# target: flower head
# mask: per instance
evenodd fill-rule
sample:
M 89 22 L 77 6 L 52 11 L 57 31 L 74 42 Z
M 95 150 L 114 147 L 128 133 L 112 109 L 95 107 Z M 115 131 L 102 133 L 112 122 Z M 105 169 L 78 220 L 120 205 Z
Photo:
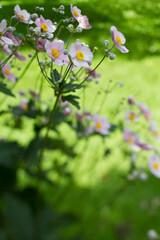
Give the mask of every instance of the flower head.
M 83 29 L 89 29 L 93 27 L 89 24 L 88 17 L 85 15 L 82 16 L 79 16 L 77 19 L 77 20 L 79 23 L 79 25 L 77 25 Z
M 0 44 L 3 45 L 8 44 L 9 45 L 13 45 L 13 41 L 9 38 L 5 36 L 4 36 L 6 31 L 7 23 L 6 19 L 3 19 L 0 23 Z
M 126 114 L 125 118 L 127 123 L 137 122 L 138 120 L 138 116 L 132 111 L 128 110 L 126 113 Z
M 157 155 L 153 155 L 151 156 L 150 156 L 148 160 L 149 168 L 152 174 L 159 178 L 160 178 L 160 160 Z
M 87 45 L 82 45 L 77 39 L 76 43 L 72 43 L 70 46 L 69 53 L 73 62 L 74 65 L 78 67 L 85 67 L 89 68 L 89 62 L 91 62 L 93 58 L 93 54 Z
M 51 33 L 55 32 L 56 28 L 55 24 L 54 26 L 52 22 L 52 21 L 48 19 L 44 19 L 42 15 L 41 14 L 40 18 L 37 18 L 35 22 L 36 25 L 40 30 L 42 34 L 41 34 L 42 36 L 46 34 L 47 32 L 48 34 L 48 38 L 52 38 L 53 36 L 53 34 Z
M 154 137 L 159 141 L 160 141 L 160 134 L 157 127 L 157 123 L 155 121 L 151 121 L 150 130 Z
M 3 76 L 9 79 L 10 81 L 14 83 L 15 82 L 15 78 L 16 78 L 14 74 L 9 70 L 11 70 L 11 66 L 7 63 L 2 67 L 2 72 Z
M 48 41 L 47 42 L 45 45 L 45 48 L 48 55 L 55 63 L 56 64 L 60 66 L 64 65 L 69 63 L 69 59 L 68 56 L 64 55 L 64 42 L 61 40 L 54 39 L 52 42 Z
M 25 10 L 21 10 L 20 6 L 17 4 L 14 9 L 14 12 L 16 16 L 19 20 L 21 22 L 32 24 L 33 22 L 30 18 L 30 14 Z
M 97 114 L 93 116 L 93 120 L 94 124 L 93 129 L 97 132 L 103 135 L 108 135 L 109 133 L 109 131 L 110 125 L 107 119 L 105 118 L 107 117 L 101 117 Z
M 141 104 L 139 104 L 139 108 L 141 112 L 144 116 L 146 119 L 146 120 L 150 122 L 151 120 L 151 113 L 147 105 L 143 103 Z
M 28 100 L 24 99 L 20 102 L 20 105 L 19 105 L 21 109 L 23 109 L 25 111 L 29 110 L 28 109 Z
M 130 51 L 124 46 L 122 45 L 125 44 L 126 40 L 124 36 L 121 32 L 119 32 L 115 26 L 113 26 L 110 28 L 112 39 L 112 40 L 116 46 L 122 53 L 126 53 Z
M 77 18 L 81 16 L 81 10 L 75 6 L 74 7 L 71 3 L 71 11 L 73 18 L 77 19 L 75 20 L 79 19 Z

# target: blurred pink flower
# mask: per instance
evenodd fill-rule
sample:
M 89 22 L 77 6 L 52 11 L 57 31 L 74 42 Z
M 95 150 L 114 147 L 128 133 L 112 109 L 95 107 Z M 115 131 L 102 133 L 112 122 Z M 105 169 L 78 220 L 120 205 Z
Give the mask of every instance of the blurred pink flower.
M 146 119 L 146 120 L 150 122 L 151 120 L 151 113 L 148 107 L 145 103 L 141 103 L 143 104 L 139 104 L 138 106 L 141 112 L 144 116 Z
M 63 111 L 63 113 L 65 116 L 69 116 L 71 114 L 72 110 L 70 107 L 65 107 Z
M 100 78 L 101 76 L 101 74 L 96 73 L 96 71 L 91 70 L 93 69 L 87 68 L 87 73 L 90 74 L 90 77 L 95 78 Z
M 135 105 L 136 103 L 134 100 L 134 96 L 132 95 L 128 97 L 128 103 L 131 105 Z
M 48 41 L 46 42 L 45 47 L 46 51 L 48 55 L 55 63 L 56 64 L 60 66 L 65 65 L 69 63 L 69 59 L 67 55 L 64 55 L 64 42 L 61 40 L 54 39 L 52 42 Z
M 25 111 L 29 110 L 28 109 L 28 100 L 24 99 L 20 102 L 20 105 L 19 105 L 21 109 L 23 109 Z
M 109 128 L 111 127 L 106 117 L 101 117 L 97 114 L 96 113 L 93 117 L 93 122 L 94 124 L 93 129 L 97 132 L 103 135 L 108 135 L 109 133 Z
M 73 62 L 73 64 L 77 67 L 85 67 L 89 68 L 89 62 L 90 64 L 93 58 L 93 54 L 87 45 L 82 45 L 77 39 L 76 43 L 72 43 L 70 46 L 69 53 Z
M 36 40 L 37 44 L 36 48 L 41 51 L 45 51 L 45 45 L 47 41 L 46 39 L 39 38 L 37 39 Z
M 6 19 L 3 19 L 0 23 L 0 44 L 2 45 L 6 44 L 11 45 L 13 45 L 13 41 L 9 38 L 5 36 L 4 36 L 6 31 L 7 23 Z
M 53 36 L 53 34 L 51 33 L 55 32 L 56 28 L 55 24 L 54 26 L 52 22 L 52 21 L 48 19 L 44 19 L 42 15 L 41 15 L 39 19 L 38 17 L 35 21 L 36 26 L 39 27 L 40 31 L 41 29 L 42 35 L 42 36 L 46 34 L 47 32 L 48 34 L 48 38 L 52 38 Z
M 77 20 L 79 24 L 80 25 L 77 25 L 83 29 L 89 29 L 93 27 L 89 24 L 88 17 L 85 15 L 81 16 L 80 15 L 77 19 Z
M 15 82 L 15 78 L 16 78 L 14 74 L 9 70 L 11 70 L 11 66 L 7 63 L 2 67 L 2 72 L 3 76 L 9 79 L 10 81 L 14 83 Z
M 157 123 L 155 121 L 151 121 L 150 130 L 154 137 L 159 141 L 160 141 L 160 134 L 157 127 Z
M 110 30 L 111 32 L 112 40 L 115 44 L 118 49 L 123 53 L 126 53 L 130 51 L 124 46 L 122 45 L 125 44 L 126 40 L 124 36 L 121 32 L 119 32 L 115 26 L 111 26 Z
M 129 110 L 127 112 L 126 110 L 125 119 L 126 123 L 128 123 L 137 122 L 139 118 L 138 117 L 133 111 Z
M 19 20 L 20 21 L 26 23 L 32 24 L 33 22 L 30 18 L 30 14 L 25 10 L 21 10 L 20 6 L 17 4 L 14 9 L 14 12 L 16 16 Z
M 152 174 L 159 178 L 160 178 L 160 160 L 158 156 L 157 155 L 154 155 L 150 156 L 148 160 L 149 168 Z

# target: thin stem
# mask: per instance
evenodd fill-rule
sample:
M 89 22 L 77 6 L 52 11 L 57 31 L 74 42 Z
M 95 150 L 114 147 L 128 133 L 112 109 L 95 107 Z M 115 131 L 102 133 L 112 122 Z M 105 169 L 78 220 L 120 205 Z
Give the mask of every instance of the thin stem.
M 41 162 L 43 158 L 44 152 L 47 144 L 48 136 L 50 129 L 51 128 L 54 115 L 57 108 L 59 99 L 61 92 L 58 93 L 58 94 L 55 102 L 51 113 L 50 116 L 47 126 L 47 130 L 45 136 L 43 140 L 42 145 L 39 156 L 38 165 L 38 174 L 40 179 L 41 176 Z

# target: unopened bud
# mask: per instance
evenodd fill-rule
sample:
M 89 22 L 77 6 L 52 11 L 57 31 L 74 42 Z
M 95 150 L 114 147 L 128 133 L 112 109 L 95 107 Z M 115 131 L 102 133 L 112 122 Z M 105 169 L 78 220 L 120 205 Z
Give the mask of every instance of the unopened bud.
M 68 55 L 68 50 L 67 49 L 63 49 L 65 50 L 63 51 L 64 55 Z
M 64 5 L 60 5 L 59 9 L 62 10 L 66 9 L 65 8 Z
M 56 11 L 56 7 L 55 9 L 53 6 L 52 11 Z
M 35 8 L 36 11 L 39 11 L 40 9 L 39 5 L 38 7 L 37 5 Z
M 69 23 L 68 28 L 71 32 L 74 30 L 74 26 L 71 24 L 70 25 Z
M 40 10 L 42 13 L 44 11 L 44 7 L 41 7 Z
M 104 40 L 104 45 L 106 48 L 109 44 L 109 40 Z
M 116 57 L 117 56 L 113 53 L 110 53 L 109 59 L 112 60 L 114 60 Z
M 29 30 L 30 31 L 32 32 L 34 29 L 33 27 L 30 27 Z
M 33 20 L 36 20 L 38 17 L 37 13 L 33 13 L 31 16 L 32 21 Z
M 29 57 L 31 58 L 33 54 L 31 53 L 29 53 L 28 56 Z
M 65 14 L 65 12 L 61 10 L 58 12 L 63 15 Z
M 97 51 L 98 49 L 99 48 L 95 46 L 94 49 L 94 51 Z
M 157 232 L 153 229 L 152 229 L 148 231 L 147 234 L 148 238 L 151 239 L 158 239 L 159 236 L 158 236 Z
M 44 66 L 45 65 L 45 61 L 43 59 L 42 61 L 41 59 L 40 64 Z
M 76 29 L 76 30 L 78 33 L 82 32 L 82 27 L 78 26 Z

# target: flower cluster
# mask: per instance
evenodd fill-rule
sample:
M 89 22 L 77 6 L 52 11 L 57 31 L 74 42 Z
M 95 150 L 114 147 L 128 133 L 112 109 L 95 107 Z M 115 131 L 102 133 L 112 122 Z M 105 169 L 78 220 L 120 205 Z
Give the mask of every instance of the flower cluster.
M 153 144 L 152 135 L 159 143 L 160 139 L 160 135 L 158 129 L 157 124 L 153 119 L 151 112 L 146 104 L 135 101 L 133 96 L 129 96 L 128 99 L 128 103 L 132 109 L 128 110 L 127 111 L 125 115 L 125 121 L 128 125 L 132 123 L 132 124 L 135 129 L 139 126 L 137 125 L 143 123 L 145 127 L 141 128 L 147 132 L 146 136 L 148 140 L 152 144 L 145 143 L 141 140 L 140 139 L 139 135 L 134 133 L 133 132 L 130 128 L 124 128 L 123 135 L 124 133 L 124 141 L 128 143 L 133 151 L 138 151 L 141 149 L 149 151 L 153 151 L 156 153 L 153 155 L 149 156 L 148 163 L 149 161 L 149 168 L 150 170 L 155 176 L 160 177 L 160 171 L 159 158 L 160 152 L 159 154 L 156 148 Z

